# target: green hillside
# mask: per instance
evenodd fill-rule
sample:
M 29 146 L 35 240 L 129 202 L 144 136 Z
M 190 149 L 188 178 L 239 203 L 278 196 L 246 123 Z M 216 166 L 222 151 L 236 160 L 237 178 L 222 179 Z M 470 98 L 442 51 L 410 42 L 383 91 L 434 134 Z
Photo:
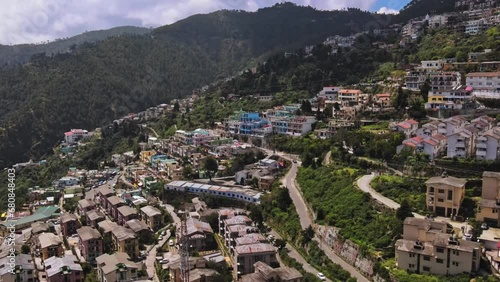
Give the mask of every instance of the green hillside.
M 147 107 L 190 94 L 191 90 L 211 82 L 218 77 L 224 77 L 235 73 L 257 59 L 279 50 L 287 50 L 321 42 L 328 36 L 336 34 L 347 34 L 362 27 L 374 17 L 369 13 L 354 9 L 343 11 L 319 11 L 309 7 L 300 7 L 288 2 L 254 12 L 220 11 L 205 15 L 196 15 L 174 24 L 156 29 L 150 34 L 117 36 L 95 43 L 85 43 L 70 50 L 70 52 L 47 56 L 40 54 L 34 56 L 28 64 L 2 69 L 0 75 L 0 167 L 32 158 L 38 159 L 50 152 L 52 147 L 62 138 L 64 132 L 71 128 L 81 128 L 94 129 L 130 112 L 142 111 Z

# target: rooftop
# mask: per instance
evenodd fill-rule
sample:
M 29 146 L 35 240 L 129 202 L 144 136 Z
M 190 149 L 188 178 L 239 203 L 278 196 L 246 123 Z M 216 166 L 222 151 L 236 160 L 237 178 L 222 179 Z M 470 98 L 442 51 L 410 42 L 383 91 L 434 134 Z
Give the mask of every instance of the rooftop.
M 118 213 L 125 217 L 132 215 L 137 214 L 137 213 L 136 209 L 132 208 L 128 206 L 122 206 L 118 208 Z
M 122 199 L 116 196 L 110 196 L 112 197 L 108 197 L 107 200 L 110 204 L 114 206 L 125 202 Z
M 83 209 L 85 209 L 89 207 L 93 207 L 95 206 L 95 202 L 93 200 L 87 199 L 83 199 L 79 201 L 78 200 L 78 205 Z
M 226 226 L 235 225 L 239 225 L 243 224 L 244 225 L 248 223 L 251 223 L 252 221 L 248 216 L 244 215 L 238 215 L 224 220 L 224 222 Z
M 62 214 L 61 213 L 60 219 L 61 223 L 66 223 L 72 221 L 78 221 L 78 217 L 75 214 L 67 212 Z
M 124 265 L 129 269 L 138 269 L 138 265 L 131 261 L 130 262 L 130 258 L 127 253 L 117 252 L 112 255 L 106 254 L 104 254 L 96 258 L 96 263 L 97 261 L 98 266 L 102 271 L 104 274 L 108 274 L 112 272 L 116 271 L 116 267 L 119 263 Z
M 136 239 L 137 237 L 134 232 L 131 229 L 118 225 L 113 229 L 111 231 L 114 236 L 115 236 L 118 241 L 122 241 L 132 239 Z
M 458 178 L 450 176 L 443 177 L 441 176 L 436 176 L 438 177 L 433 177 L 426 181 L 426 184 L 443 184 L 448 185 L 454 187 L 464 187 L 467 182 L 467 180 L 466 179 Z
M 141 211 L 149 217 L 152 217 L 157 215 L 161 215 L 161 211 L 158 209 L 152 206 L 150 206 L 149 205 L 141 208 Z
M 484 171 L 482 176 L 485 177 L 490 177 L 500 179 L 500 172 Z
M 33 260 L 31 256 L 32 255 L 24 254 L 17 254 L 15 258 L 15 262 L 16 266 L 20 266 L 25 270 L 34 270 L 35 268 Z M 10 273 L 11 268 L 10 263 L 10 258 L 6 257 L 0 259 L 0 276 L 2 276 L 8 273 Z
M 103 218 L 105 218 L 105 216 L 101 211 L 97 210 L 92 210 L 87 212 L 86 213 L 87 217 L 92 221 Z
M 276 248 L 272 245 L 267 243 L 257 243 L 259 244 L 254 244 L 238 246 L 235 247 L 235 252 L 239 255 L 247 254 L 251 254 L 266 253 L 271 252 L 275 253 L 276 252 Z
M 31 225 L 32 229 L 32 233 L 36 234 L 39 233 L 44 232 L 48 232 L 50 229 L 50 227 L 48 223 L 46 222 L 36 222 Z
M 48 277 L 51 277 L 62 272 L 66 269 L 68 268 L 72 270 L 73 271 L 83 271 L 81 266 L 78 262 L 78 258 L 76 256 L 72 255 L 66 255 L 63 257 L 51 257 L 47 259 L 44 261 L 46 272 Z
M 191 235 L 197 233 L 213 233 L 213 231 L 210 225 L 211 224 L 206 223 L 194 218 L 190 218 L 186 220 L 187 234 L 187 235 Z
M 130 228 L 130 229 L 136 233 L 137 233 L 144 230 L 149 230 L 149 226 L 147 224 L 140 220 L 136 219 L 131 219 L 133 220 L 130 220 L 125 223 L 126 227 Z
M 235 239 L 236 243 L 236 245 L 246 245 L 258 243 L 262 243 L 266 241 L 266 239 L 262 234 L 258 233 L 249 233 L 251 234 L 246 234 L 241 237 L 239 237 Z
M 97 189 L 96 189 L 100 194 L 106 196 L 114 194 L 113 190 L 108 187 L 101 187 Z
M 102 238 L 99 232 L 95 229 L 91 227 L 87 226 L 84 226 L 76 230 L 82 242 L 88 241 L 89 240 Z
M 114 222 L 107 220 L 105 220 L 98 223 L 98 227 L 103 229 L 104 231 L 104 233 L 112 232 L 116 227 L 117 229 L 118 224 Z
M 56 246 L 62 244 L 62 242 L 60 238 L 56 235 L 52 233 L 43 233 L 39 235 L 38 240 L 40 245 L 42 249 L 45 248 L 52 246 Z

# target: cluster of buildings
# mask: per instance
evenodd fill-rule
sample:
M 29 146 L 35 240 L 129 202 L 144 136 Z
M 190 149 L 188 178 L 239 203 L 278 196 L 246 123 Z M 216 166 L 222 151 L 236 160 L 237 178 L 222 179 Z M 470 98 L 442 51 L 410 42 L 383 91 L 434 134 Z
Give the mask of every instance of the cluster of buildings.
M 170 191 L 174 191 L 191 193 L 200 194 L 213 195 L 213 196 L 229 198 L 244 201 L 250 203 L 260 203 L 260 198 L 262 195 L 262 193 L 249 188 L 221 186 L 217 185 L 205 184 L 182 181 L 173 181 L 165 185 L 165 190 Z
M 236 135 L 265 136 L 271 134 L 279 134 L 295 136 L 301 136 L 311 131 L 312 129 L 312 125 L 316 122 L 316 118 L 312 116 L 296 115 L 302 106 L 299 104 L 291 104 L 268 110 L 261 114 L 257 112 L 246 112 L 240 111 L 236 112 L 231 116 L 225 119 L 222 125 L 225 131 L 231 135 Z
M 275 267 L 279 264 L 276 257 L 277 248 L 268 242 L 244 211 L 228 209 L 223 209 L 218 211 L 219 232 L 232 257 L 234 276 L 238 281 L 285 281 L 296 282 L 301 281 L 302 275 L 295 269 L 284 267 Z M 277 280 L 267 280 L 274 277 Z
M 478 160 L 497 160 L 500 156 L 500 128 L 495 119 L 488 116 L 481 116 L 470 121 L 462 116 L 455 116 L 442 120 L 434 120 L 425 124 L 418 128 L 418 123 L 413 120 L 408 120 L 392 125 L 392 129 L 403 132 L 407 138 L 397 149 L 398 153 L 405 148 L 409 148 L 421 153 L 428 154 L 431 160 L 435 158 L 445 156 L 449 158 L 474 158 Z

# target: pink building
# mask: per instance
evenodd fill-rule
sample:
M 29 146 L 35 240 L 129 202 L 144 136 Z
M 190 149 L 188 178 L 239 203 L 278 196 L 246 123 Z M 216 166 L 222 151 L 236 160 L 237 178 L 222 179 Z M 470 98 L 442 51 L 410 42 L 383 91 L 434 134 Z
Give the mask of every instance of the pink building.
M 45 270 L 47 274 L 47 282 L 79 282 L 84 281 L 84 278 L 82 268 L 80 264 L 78 264 L 78 259 L 73 255 L 67 255 L 63 257 L 50 257 L 44 261 L 45 266 Z
M 69 144 L 73 144 L 78 142 L 80 140 L 89 136 L 90 136 L 89 132 L 87 130 L 77 129 L 72 129 L 69 131 L 64 133 L 65 137 L 65 142 Z
M 132 219 L 138 218 L 138 214 L 136 210 L 136 209 L 130 207 L 125 205 L 118 208 L 117 209 L 117 215 L 116 220 L 118 224 L 123 225 L 128 221 Z
M 79 247 L 82 255 L 87 262 L 95 262 L 95 258 L 103 254 L 103 242 L 100 233 L 94 228 L 85 226 L 77 230 L 79 238 Z
M 125 205 L 125 204 L 122 199 L 116 196 L 111 196 L 106 199 L 106 210 L 111 217 L 115 219 L 117 219 L 118 215 L 118 208 Z
M 62 214 L 60 218 L 62 234 L 67 237 L 71 235 L 76 233 L 76 231 L 80 226 L 77 216 L 74 214 L 66 212 L 66 213 Z

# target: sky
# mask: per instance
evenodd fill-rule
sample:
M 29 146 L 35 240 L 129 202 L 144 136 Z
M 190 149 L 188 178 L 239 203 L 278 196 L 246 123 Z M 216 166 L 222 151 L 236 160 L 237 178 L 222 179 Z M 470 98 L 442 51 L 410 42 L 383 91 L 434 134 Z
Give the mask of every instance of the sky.
M 2 0 L 0 12 L 0 44 L 42 43 L 60 38 L 70 37 L 87 31 L 112 28 L 112 27 L 128 25 L 147 27 L 155 27 L 173 23 L 194 14 L 207 13 L 222 9 L 235 9 L 253 11 L 263 7 L 271 6 L 282 1 L 276 0 L 21 0 Z M 299 5 L 308 5 L 323 10 L 341 9 L 348 7 L 355 7 L 371 11 L 383 13 L 396 13 L 410 0 L 288 0 Z

